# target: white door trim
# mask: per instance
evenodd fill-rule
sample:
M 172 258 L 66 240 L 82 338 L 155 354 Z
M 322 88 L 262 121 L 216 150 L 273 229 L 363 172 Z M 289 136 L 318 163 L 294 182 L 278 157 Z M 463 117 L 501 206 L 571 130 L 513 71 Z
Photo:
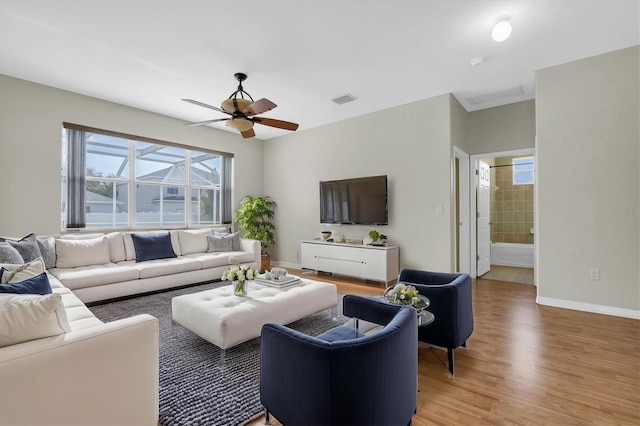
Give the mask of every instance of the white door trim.
M 451 193 L 453 199 L 452 220 L 454 232 L 454 242 L 458 240 L 457 235 L 459 231 L 459 247 L 457 251 L 460 259 L 456 259 L 456 248 L 454 243 L 454 262 L 452 268 L 455 272 L 471 274 L 470 225 L 470 221 L 466 218 L 470 218 L 470 188 L 469 184 L 470 166 L 470 158 L 468 154 L 454 145 L 453 150 L 454 157 L 452 187 Z M 459 191 L 458 200 L 455 196 L 455 191 L 456 179 L 458 179 Z M 460 224 L 456 223 L 456 218 L 455 216 L 456 206 L 459 210 Z M 458 177 L 455 173 L 455 159 L 458 159 L 459 173 Z M 456 260 L 459 260 L 459 265 L 460 271 L 455 271 Z
M 478 211 L 476 220 L 477 234 L 477 242 L 476 246 L 477 254 L 477 260 L 476 264 L 477 270 L 477 275 L 481 276 L 490 271 L 491 237 L 490 203 L 491 195 L 491 167 L 486 161 L 478 160 L 479 173 L 477 181 L 477 192 L 476 203 Z
M 471 172 L 469 177 L 470 197 L 470 213 L 469 217 L 470 231 L 471 267 L 471 278 L 477 278 L 477 264 L 475 260 L 477 257 L 477 233 L 476 218 L 477 210 L 476 195 L 477 191 L 476 182 L 476 175 L 478 168 L 478 160 L 486 158 L 491 158 L 513 156 L 528 154 L 535 155 L 535 148 L 522 149 L 494 152 L 482 154 L 475 154 L 470 156 L 470 168 Z M 533 211 L 537 211 L 537 206 L 535 206 Z

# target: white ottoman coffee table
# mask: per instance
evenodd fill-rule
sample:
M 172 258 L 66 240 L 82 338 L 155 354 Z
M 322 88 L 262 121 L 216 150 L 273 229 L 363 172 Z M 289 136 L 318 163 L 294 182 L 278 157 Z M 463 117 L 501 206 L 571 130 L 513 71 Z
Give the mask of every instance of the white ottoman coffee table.
M 223 350 L 260 336 L 262 326 L 266 323 L 288 324 L 312 314 L 330 308 L 337 306 L 337 288 L 333 284 L 304 279 L 299 284 L 281 289 L 262 285 L 249 281 L 247 295 L 242 297 L 233 295 L 232 284 L 210 290 L 174 297 L 172 301 L 172 318 L 177 323 Z

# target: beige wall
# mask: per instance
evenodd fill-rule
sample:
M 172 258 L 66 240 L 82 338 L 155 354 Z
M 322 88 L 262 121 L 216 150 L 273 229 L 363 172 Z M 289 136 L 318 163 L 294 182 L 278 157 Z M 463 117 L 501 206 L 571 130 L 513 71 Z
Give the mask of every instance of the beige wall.
M 236 134 L 206 127 L 186 128 L 183 121 L 105 101 L 0 75 L 0 158 L 2 162 L 0 169 L 0 198 L 3 206 L 0 215 L 0 235 L 21 237 L 31 232 L 38 234 L 60 234 L 61 180 L 61 130 L 63 122 L 67 122 L 205 148 L 228 152 L 235 154 L 234 164 L 235 206 L 244 195 L 261 195 L 263 170 L 263 142 L 254 139 L 244 140 Z
M 466 153 L 470 152 L 469 144 L 470 144 L 468 120 L 473 113 L 467 113 L 454 96 L 450 94 L 450 112 L 451 118 L 450 122 L 451 132 L 451 142 L 452 146 L 456 146 Z
M 450 188 L 451 177 L 450 94 L 437 97 L 285 136 L 265 142 L 265 192 L 278 203 L 276 222 L 278 240 L 273 254 L 275 259 L 286 264 L 299 264 L 300 240 L 317 237 L 323 228 L 319 221 L 319 181 L 373 175 L 388 175 L 389 197 L 389 225 L 376 227 L 378 231 L 388 236 L 390 243 L 400 245 L 400 266 L 448 272 L 453 266 L 450 230 Z M 347 236 L 364 236 L 374 227 L 354 225 L 340 225 L 328 227 Z M 437 206 L 443 206 L 443 215 L 436 215 Z
M 639 163 L 639 80 L 639 46 L 537 71 L 536 86 L 538 217 L 538 274 L 539 300 L 546 302 L 560 301 L 607 306 L 636 311 L 640 308 L 639 237 L 640 182 Z M 600 281 L 589 280 L 589 270 L 600 269 Z
M 468 151 L 469 155 L 490 153 L 529 148 L 533 148 L 535 144 L 536 127 L 535 110 L 535 101 L 531 100 L 468 113 L 466 122 L 467 126 L 466 133 Z

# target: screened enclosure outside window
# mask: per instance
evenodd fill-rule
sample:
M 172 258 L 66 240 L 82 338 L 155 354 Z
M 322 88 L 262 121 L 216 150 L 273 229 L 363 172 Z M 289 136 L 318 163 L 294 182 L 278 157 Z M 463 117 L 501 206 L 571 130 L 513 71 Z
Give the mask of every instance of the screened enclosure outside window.
M 517 185 L 534 184 L 534 157 L 522 157 L 520 158 L 516 158 L 512 160 L 513 185 Z
M 232 155 L 218 152 L 206 152 L 159 141 L 64 123 L 63 132 L 63 192 L 62 209 L 63 229 L 76 228 L 179 228 L 227 223 L 231 221 L 230 193 Z

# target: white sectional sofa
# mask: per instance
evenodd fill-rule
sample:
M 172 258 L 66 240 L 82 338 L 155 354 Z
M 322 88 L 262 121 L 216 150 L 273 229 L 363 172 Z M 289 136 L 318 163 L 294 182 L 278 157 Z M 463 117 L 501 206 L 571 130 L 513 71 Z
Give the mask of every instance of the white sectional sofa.
M 261 255 L 261 246 L 258 240 L 239 239 L 239 250 L 209 252 L 207 235 L 213 232 L 227 230 L 224 228 L 206 228 L 208 229 L 132 232 L 118 232 L 59 238 L 55 240 L 56 265 L 48 271 L 75 293 L 85 303 L 121 297 L 213 280 L 220 279 L 224 270 L 230 267 L 230 258 L 234 258 L 242 265 L 249 265 L 255 268 L 259 268 Z M 169 231 L 171 241 L 171 245 L 177 257 L 150 260 L 138 262 L 131 234 L 142 235 L 156 234 Z
M 3 391 L 0 400 L 0 425 L 157 425 L 158 415 L 159 339 L 157 319 L 149 315 L 139 315 L 105 324 L 93 315 L 85 303 L 115 298 L 218 279 L 232 260 L 257 268 L 260 263 L 261 249 L 259 241 L 238 239 L 234 234 L 214 238 L 216 229 L 120 232 L 57 238 L 28 236 L 21 240 L 0 243 L 2 255 L 28 261 L 37 256 L 26 268 L 16 262 L 1 265 L 5 270 L 0 272 L 2 280 L 17 270 L 29 279 L 42 280 L 45 274 L 53 292 L 45 295 L 0 294 L 0 381 Z M 142 261 L 140 257 L 153 258 L 158 248 L 164 247 L 166 257 Z M 153 239 L 158 235 L 164 236 L 162 244 Z M 24 276 L 17 282 L 24 283 Z
M 48 275 L 53 294 L 45 296 L 15 295 L 0 295 L 11 300 L 0 304 L 1 309 L 19 308 L 21 312 L 8 317 L 0 316 L 0 355 L 0 381 L 3 391 L 0 400 L 0 425 L 158 425 L 159 340 L 157 319 L 149 315 L 139 315 L 105 324 L 95 317 L 82 301 L 52 275 Z M 54 305 L 40 306 L 30 309 L 28 303 L 47 298 Z M 38 338 L 20 342 L 25 335 Z M 2 265 L 10 271 L 16 265 Z M 12 340 L 19 340 L 14 344 L 2 346 Z

